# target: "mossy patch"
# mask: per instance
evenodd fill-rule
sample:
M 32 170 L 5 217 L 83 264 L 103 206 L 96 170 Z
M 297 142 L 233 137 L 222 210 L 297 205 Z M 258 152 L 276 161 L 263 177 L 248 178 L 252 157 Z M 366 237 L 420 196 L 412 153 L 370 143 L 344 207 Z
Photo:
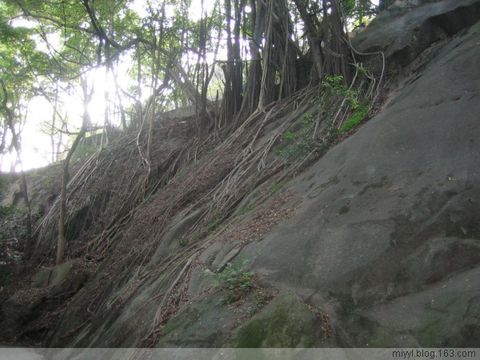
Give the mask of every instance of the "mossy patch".
M 449 294 L 434 299 L 425 313 L 420 320 L 420 325 L 417 331 L 417 337 L 421 346 L 430 347 L 438 347 L 447 346 L 445 342 L 448 338 L 448 346 L 459 346 L 463 346 L 464 341 L 461 337 L 460 327 L 467 311 L 471 300 L 467 297 L 463 298 L 459 298 L 456 294 Z M 453 327 L 452 324 L 458 324 Z
M 365 105 L 359 105 L 358 107 L 353 113 L 344 123 L 340 128 L 339 131 L 340 135 L 341 134 L 348 132 L 360 124 L 367 116 L 370 110 L 369 106 Z
M 249 309 L 253 306 L 252 301 L 246 301 L 235 306 L 229 306 L 225 305 L 221 293 L 212 293 L 203 298 L 198 299 L 194 302 L 187 303 L 182 309 L 165 324 L 161 331 L 161 335 L 156 347 L 219 347 L 224 346 L 225 342 L 236 322 L 248 314 Z
M 15 214 L 19 211 L 19 209 L 13 205 L 10 205 L 6 206 L 0 206 L 0 219 L 8 217 Z
M 312 347 L 324 345 L 321 326 L 318 318 L 301 300 L 294 296 L 289 294 L 282 294 L 269 303 L 264 309 L 245 324 L 240 327 L 233 338 L 231 346 L 243 348 L 276 347 Z

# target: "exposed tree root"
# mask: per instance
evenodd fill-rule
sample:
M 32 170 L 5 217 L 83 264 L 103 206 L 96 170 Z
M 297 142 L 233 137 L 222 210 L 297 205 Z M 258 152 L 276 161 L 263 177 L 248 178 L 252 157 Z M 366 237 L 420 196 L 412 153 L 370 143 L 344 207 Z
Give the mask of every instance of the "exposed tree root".
M 143 338 L 142 346 L 154 346 L 163 326 L 178 310 L 186 299 L 189 275 L 195 266 L 197 256 L 213 242 L 225 237 L 239 243 L 239 248 L 258 237 L 246 230 L 235 233 L 213 230 L 212 224 L 235 222 L 232 215 L 240 202 L 258 188 L 268 189 L 274 183 L 284 183 L 324 153 L 335 141 L 338 130 L 352 113 L 347 96 L 326 90 L 324 84 L 299 91 L 287 99 L 275 102 L 262 109 L 258 109 L 222 141 L 213 135 L 201 139 L 184 136 L 166 136 L 172 129 L 156 129 L 155 135 L 166 140 L 152 141 L 149 172 L 145 167 L 139 152 L 137 138 L 124 138 L 91 156 L 76 173 L 68 185 L 67 241 L 67 255 L 74 257 L 87 253 L 89 258 L 104 262 L 88 292 L 95 294 L 84 308 L 86 314 L 93 319 L 107 309 L 123 306 L 132 299 L 136 293 L 149 289 L 154 289 L 147 300 L 135 309 L 135 315 L 146 304 L 158 303 L 151 325 Z M 56 201 L 37 228 L 38 239 L 36 257 L 53 255 L 58 206 Z M 373 75 L 359 69 L 347 91 L 355 91 L 372 101 L 377 91 Z M 289 145 L 286 139 L 289 134 L 299 134 L 308 145 L 292 162 L 278 151 Z M 174 244 L 164 244 L 167 232 L 175 225 L 174 220 L 179 217 L 186 218 L 198 214 L 173 240 Z M 264 219 L 257 219 L 258 234 L 266 232 L 279 217 L 289 214 L 275 211 L 264 214 Z M 261 191 L 255 202 L 258 207 L 273 195 L 268 191 Z M 169 252 L 156 254 L 162 246 L 169 247 Z

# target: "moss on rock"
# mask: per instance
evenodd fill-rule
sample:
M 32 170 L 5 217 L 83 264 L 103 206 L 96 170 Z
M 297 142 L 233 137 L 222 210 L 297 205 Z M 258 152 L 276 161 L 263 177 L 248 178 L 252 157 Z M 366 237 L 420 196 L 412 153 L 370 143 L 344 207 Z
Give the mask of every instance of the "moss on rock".
M 326 345 L 326 338 L 323 332 L 320 319 L 309 309 L 309 307 L 298 298 L 290 294 L 281 294 L 276 298 L 259 313 L 238 329 L 232 341 L 232 346 L 243 348 L 274 347 L 314 347 Z

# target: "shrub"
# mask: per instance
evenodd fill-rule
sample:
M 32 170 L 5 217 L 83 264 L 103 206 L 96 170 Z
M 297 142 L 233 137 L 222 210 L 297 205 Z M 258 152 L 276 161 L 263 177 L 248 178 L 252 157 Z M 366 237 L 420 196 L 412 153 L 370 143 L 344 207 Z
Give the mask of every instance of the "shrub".
M 336 94 L 340 95 L 344 95 L 347 89 L 344 83 L 344 80 L 342 75 L 327 75 L 323 81 L 322 82 L 322 87 L 327 91 Z
M 225 303 L 229 304 L 237 301 L 246 295 L 253 287 L 254 273 L 249 271 L 245 271 L 245 267 L 248 261 L 244 261 L 239 265 L 228 263 L 222 272 L 215 274 L 214 287 L 225 291 L 226 295 L 225 300 L 224 298 Z
M 19 213 L 21 213 L 20 209 L 13 205 L 10 205 L 6 206 L 0 206 L 0 218 L 6 217 Z
M 354 89 L 351 89 L 345 85 L 344 81 L 343 76 L 339 75 L 329 75 L 323 80 L 322 85 L 325 90 L 330 93 L 334 95 L 341 96 L 345 97 L 348 105 L 354 110 L 360 107 L 362 102 L 362 97 L 359 91 Z
M 337 131 L 334 131 L 334 135 L 341 135 L 351 130 L 363 121 L 370 111 L 369 101 L 362 97 L 362 96 L 358 90 L 348 88 L 344 83 L 343 77 L 339 74 L 334 76 L 330 75 L 324 79 L 322 85 L 325 90 L 336 95 L 345 97 L 346 103 L 353 112 L 352 114 Z

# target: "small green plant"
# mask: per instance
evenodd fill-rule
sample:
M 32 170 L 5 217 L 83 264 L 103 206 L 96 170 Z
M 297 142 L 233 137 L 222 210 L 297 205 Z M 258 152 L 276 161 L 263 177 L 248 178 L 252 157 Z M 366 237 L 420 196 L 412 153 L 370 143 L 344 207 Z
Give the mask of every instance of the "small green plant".
M 0 218 L 7 217 L 15 214 L 19 214 L 22 212 L 17 207 L 13 205 L 8 205 L 10 206 L 0 206 Z
M 368 105 L 360 105 L 354 112 L 343 124 L 340 128 L 338 132 L 341 134 L 343 134 L 351 130 L 363 121 L 368 114 L 370 109 Z
M 355 111 L 361 104 L 361 96 L 358 90 L 352 89 L 346 86 L 342 75 L 329 75 L 323 80 L 322 85 L 325 90 L 330 93 L 334 95 L 341 96 L 345 97 L 348 105 Z
M 281 182 L 274 182 L 271 186 L 270 191 L 272 195 L 276 193 L 282 189 L 284 187 L 285 183 L 284 181 L 279 181 Z
M 341 95 L 343 95 L 347 89 L 344 83 L 344 80 L 342 75 L 327 75 L 323 81 L 322 82 L 322 87 L 327 91 Z
M 239 300 L 243 297 L 253 288 L 254 278 L 254 273 L 245 269 L 248 262 L 245 260 L 239 265 L 228 263 L 222 272 L 216 274 L 214 280 L 214 287 L 223 290 L 227 296 L 224 298 L 225 303 L 230 304 Z
M 276 154 L 284 159 L 287 163 L 303 157 L 307 155 L 315 148 L 315 141 L 312 135 L 315 125 L 315 119 L 313 113 L 309 113 L 304 115 L 300 124 L 300 128 L 298 130 L 294 131 L 289 130 L 283 133 L 282 137 L 282 141 L 280 145 L 276 150 Z
M 288 131 L 287 131 L 283 134 L 282 138 L 286 143 L 290 143 L 290 144 L 294 143 L 298 135 L 296 132 Z
M 361 93 L 357 90 L 349 88 L 345 85 L 343 77 L 340 75 L 330 75 L 325 78 L 322 83 L 325 90 L 335 95 L 344 97 L 347 105 L 353 112 L 351 116 L 347 119 L 339 129 L 332 129 L 331 132 L 334 137 L 341 135 L 351 130 L 363 121 L 370 111 L 369 101 L 362 97 Z
M 314 122 L 314 115 L 312 113 L 308 113 L 304 115 L 302 121 L 304 126 L 311 126 Z

